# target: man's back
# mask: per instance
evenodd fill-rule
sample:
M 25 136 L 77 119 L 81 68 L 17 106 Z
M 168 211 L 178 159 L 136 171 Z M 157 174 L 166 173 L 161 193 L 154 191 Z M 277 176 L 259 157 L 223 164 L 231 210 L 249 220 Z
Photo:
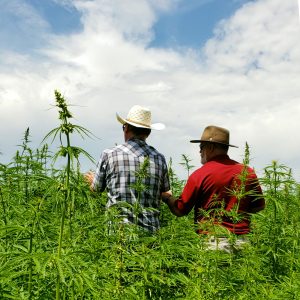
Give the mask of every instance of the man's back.
M 229 230 L 237 234 L 244 234 L 249 232 L 249 228 L 250 220 L 247 214 L 258 207 L 265 204 L 261 202 L 262 192 L 258 182 L 257 177 L 252 169 L 232 160 L 226 155 L 222 155 L 216 157 L 204 165 L 193 173 L 183 193 L 182 197 L 186 197 L 186 193 L 190 194 L 191 192 L 189 185 L 193 186 L 195 201 L 195 218 L 198 222 L 203 220 L 203 216 L 198 212 L 202 210 L 210 211 L 212 216 L 218 214 L 222 220 L 221 224 Z M 229 212 L 233 210 L 240 214 L 240 219 L 235 221 L 223 211 Z M 237 197 L 238 193 L 241 197 Z
M 137 139 L 129 139 L 126 143 L 104 151 L 103 152 L 97 166 L 96 174 L 93 184 L 93 188 L 102 191 L 107 187 L 108 197 L 107 208 L 124 201 L 138 208 L 138 212 L 137 219 L 131 209 L 126 206 L 122 207 L 122 214 L 125 222 L 135 223 L 151 231 L 153 231 L 159 228 L 159 216 L 160 196 L 161 192 L 166 191 L 170 189 L 165 158 L 154 148 L 150 146 L 144 141 Z M 138 183 L 143 185 L 142 189 L 138 188 Z M 145 169 L 142 175 L 141 168 Z

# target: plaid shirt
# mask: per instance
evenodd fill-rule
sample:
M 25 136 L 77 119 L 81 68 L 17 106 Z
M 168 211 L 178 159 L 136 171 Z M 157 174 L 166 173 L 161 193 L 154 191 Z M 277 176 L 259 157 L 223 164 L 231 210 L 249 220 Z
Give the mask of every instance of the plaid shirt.
M 93 189 L 101 192 L 107 189 L 108 195 L 107 208 L 117 204 L 122 200 L 134 206 L 139 206 L 137 214 L 134 214 L 133 208 L 121 206 L 121 214 L 124 218 L 124 222 L 137 224 L 148 230 L 153 231 L 157 230 L 160 226 L 159 221 L 159 212 L 161 193 L 169 190 L 170 186 L 166 161 L 164 156 L 151 146 L 144 141 L 137 139 L 132 139 L 123 144 L 103 151 L 98 162 L 94 179 L 92 186 Z M 138 177 L 139 171 L 146 158 L 149 158 L 146 176 L 143 178 Z M 136 185 L 139 183 L 144 184 L 142 191 L 138 191 Z

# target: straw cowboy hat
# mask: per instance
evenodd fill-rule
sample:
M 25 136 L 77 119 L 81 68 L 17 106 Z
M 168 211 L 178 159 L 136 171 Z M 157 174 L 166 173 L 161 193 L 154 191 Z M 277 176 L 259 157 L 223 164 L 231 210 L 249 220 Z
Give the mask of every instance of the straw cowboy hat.
M 210 125 L 205 128 L 201 137 L 200 140 L 192 140 L 189 142 L 194 143 L 209 142 L 222 144 L 227 145 L 231 147 L 235 147 L 238 148 L 238 146 L 233 145 L 229 144 L 229 138 L 230 134 L 228 130 L 224 128 L 212 125 Z
M 161 130 L 165 128 L 165 125 L 161 123 L 157 123 L 151 124 L 151 111 L 147 108 L 138 105 L 134 105 L 129 111 L 129 112 L 126 119 L 120 117 L 117 112 L 116 114 L 117 120 L 122 124 L 129 124 L 135 127 L 144 128 L 150 129 Z

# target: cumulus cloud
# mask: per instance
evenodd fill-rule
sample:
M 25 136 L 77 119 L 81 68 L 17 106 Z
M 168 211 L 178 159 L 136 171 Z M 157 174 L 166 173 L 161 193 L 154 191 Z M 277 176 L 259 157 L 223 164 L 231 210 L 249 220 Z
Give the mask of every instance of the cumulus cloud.
M 250 145 L 253 158 L 251 162 L 260 171 L 275 158 L 294 169 L 296 174 L 300 178 L 298 150 L 300 143 L 297 139 L 298 117 L 300 108 L 298 79 L 300 70 L 299 18 L 296 1 L 260 0 L 243 5 L 231 18 L 224 20 L 217 25 L 213 36 L 201 50 L 189 49 L 179 52 L 174 49 L 158 49 L 149 47 L 153 34 L 152 29 L 161 11 L 176 9 L 181 1 L 132 0 L 128 2 L 123 0 L 97 0 L 93 1 L 75 0 L 64 0 L 63 5 L 71 5 L 81 12 L 82 31 L 67 35 L 51 35 L 42 19 L 36 33 L 43 33 L 41 39 L 47 36 L 45 47 L 39 47 L 38 56 L 6 51 L 5 60 L 1 61 L 0 78 L 1 82 L 0 95 L 1 110 L 0 117 L 4 124 L 11 124 L 10 128 L 2 126 L 1 136 L 11 137 L 2 139 L 0 151 L 6 152 L 28 126 L 32 127 L 34 136 L 38 139 L 56 124 L 55 110 L 47 110 L 53 102 L 53 90 L 58 89 L 76 106 L 72 108 L 78 121 L 102 139 L 94 141 L 85 141 L 84 146 L 96 159 L 102 149 L 123 141 L 122 133 L 115 117 L 116 111 L 124 117 L 133 104 L 147 105 L 153 112 L 153 121 L 166 123 L 167 127 L 165 131 L 152 133 L 149 141 L 175 163 L 179 162 L 183 153 L 193 158 L 193 165 L 199 165 L 198 148 L 189 143 L 190 139 L 199 137 L 204 127 L 210 123 L 230 128 L 232 143 L 240 145 L 240 149 L 232 150 L 232 157 L 241 161 L 246 140 Z M 185 172 L 178 167 L 178 172 L 185 177 Z

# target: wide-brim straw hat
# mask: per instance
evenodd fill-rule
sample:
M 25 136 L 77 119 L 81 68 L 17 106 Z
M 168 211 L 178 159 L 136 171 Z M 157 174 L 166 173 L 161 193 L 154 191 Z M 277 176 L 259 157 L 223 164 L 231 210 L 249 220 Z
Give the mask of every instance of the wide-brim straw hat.
M 135 127 L 151 129 L 157 130 L 161 130 L 165 128 L 165 125 L 161 123 L 151 123 L 151 112 L 148 108 L 137 105 L 134 105 L 129 111 L 127 117 L 128 118 L 122 118 L 117 112 L 116 114 L 117 120 L 122 124 L 129 124 Z
M 205 128 L 201 137 L 199 140 L 192 140 L 189 142 L 194 143 L 209 142 L 213 143 L 217 143 L 227 145 L 231 147 L 235 147 L 238 148 L 238 146 L 232 145 L 229 142 L 229 140 L 230 134 L 228 130 L 224 128 L 212 125 L 210 125 Z

